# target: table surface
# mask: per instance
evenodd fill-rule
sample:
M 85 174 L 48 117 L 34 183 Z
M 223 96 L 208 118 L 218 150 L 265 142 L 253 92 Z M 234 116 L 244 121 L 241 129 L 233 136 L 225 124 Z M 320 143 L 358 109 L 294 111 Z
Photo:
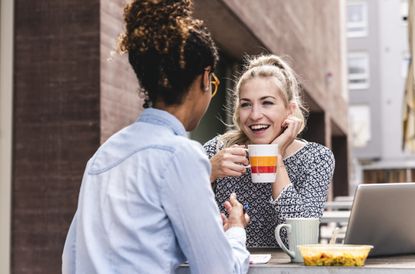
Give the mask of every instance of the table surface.
M 352 202 L 354 200 L 354 196 L 338 196 L 334 198 L 334 201 L 339 201 L 339 202 L 343 201 L 347 201 Z
M 330 202 L 326 202 L 325 207 L 327 209 L 343 209 L 350 210 L 352 208 L 353 202 L 354 201 L 328 201 Z
M 368 258 L 364 267 L 332 267 L 310 266 L 305 266 L 301 263 L 290 263 L 290 258 L 284 252 L 279 249 L 256 249 L 251 251 L 252 254 L 271 254 L 271 260 L 266 264 L 261 264 L 251 265 L 248 274 L 255 274 L 287 273 L 293 274 L 302 273 L 315 273 L 332 274 L 341 273 L 339 274 L 347 273 L 360 274 L 358 273 L 367 274 L 388 274 L 415 273 L 415 254 L 409 255 L 373 258 Z M 189 269 L 187 265 L 182 265 L 176 273 L 190 273 Z
M 332 222 L 339 223 L 347 223 L 350 216 L 350 211 L 324 211 L 322 217 L 320 218 L 320 222 L 323 223 L 328 223 Z

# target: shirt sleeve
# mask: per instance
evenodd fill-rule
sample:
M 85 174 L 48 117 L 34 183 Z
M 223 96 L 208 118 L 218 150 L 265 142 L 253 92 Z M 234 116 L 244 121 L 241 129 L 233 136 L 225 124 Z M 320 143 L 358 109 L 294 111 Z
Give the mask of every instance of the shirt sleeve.
M 77 215 L 75 212 L 75 215 L 71 223 L 68 234 L 66 239 L 62 256 L 62 274 L 65 274 L 76 273 L 76 255 L 75 251 L 76 247 L 75 245 L 76 241 L 76 233 L 77 219 Z
M 303 172 L 296 174 L 299 183 L 295 185 L 291 184 L 284 188 L 280 195 L 277 199 L 270 201 L 275 205 L 278 217 L 278 218 L 282 223 L 286 218 L 305 217 L 321 217 L 324 209 L 324 205 L 327 200 L 328 189 L 334 170 L 334 157 L 331 151 L 323 146 L 318 150 L 318 153 L 311 156 L 308 162 L 301 162 Z M 297 166 L 296 165 L 296 170 L 302 169 Z
M 249 253 L 246 248 L 246 239 L 245 228 L 232 228 L 224 233 L 219 211 L 209 182 L 210 164 L 200 145 L 191 142 L 190 146 L 186 144 L 178 147 L 163 177 L 163 184 L 161 193 L 163 206 L 171 222 L 179 244 L 189 263 L 192 273 L 247 273 L 249 265 Z

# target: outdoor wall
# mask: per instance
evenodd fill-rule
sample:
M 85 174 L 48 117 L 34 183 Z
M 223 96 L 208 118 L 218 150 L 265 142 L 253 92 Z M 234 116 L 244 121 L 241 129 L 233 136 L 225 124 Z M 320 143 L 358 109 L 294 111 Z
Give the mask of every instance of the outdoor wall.
M 123 8 L 125 4 L 125 0 L 113 0 L 111 1 L 101 1 L 100 22 L 101 27 L 100 32 L 100 55 L 101 79 L 100 88 L 101 92 L 100 97 L 100 106 L 101 144 L 120 128 L 124 127 L 134 121 L 142 110 L 142 101 L 138 96 L 138 83 L 135 75 L 131 67 L 128 62 L 128 54 L 121 55 L 116 52 L 117 38 L 124 28 L 123 21 Z
M 64 0 L 25 1 L 15 0 L 14 93 L 13 113 L 14 117 L 13 148 L 12 212 L 11 267 L 13 274 L 55 274 L 61 272 L 61 258 L 64 240 L 77 205 L 77 199 L 83 171 L 87 161 L 100 144 L 100 22 L 100 1 Z
M 1 1 L 0 8 L 0 61 L 0 225 L 0 273 L 5 274 L 10 274 L 10 261 L 11 209 L 11 182 L 12 176 L 11 172 L 12 144 L 12 119 L 13 85 L 13 4 L 13 0 Z
M 415 159 L 414 154 L 402 151 L 402 119 L 404 87 L 409 60 L 407 28 L 407 21 L 403 20 L 406 1 L 394 0 L 367 0 L 368 22 L 368 36 L 348 39 L 349 51 L 365 51 L 369 54 L 370 70 L 370 85 L 368 89 L 362 90 L 350 90 L 350 105 L 369 105 L 371 117 L 370 133 L 371 139 L 365 147 L 353 147 L 354 156 L 360 161 L 361 174 L 357 182 L 372 183 L 399 182 L 409 182 L 414 181 Z
M 402 117 L 406 72 L 404 66 L 409 64 L 404 62 L 404 57 L 409 59 L 408 44 L 408 24 L 402 20 L 401 13 L 401 1 L 387 1 L 383 0 L 377 2 L 379 6 L 379 24 L 380 54 L 381 70 L 378 78 L 380 83 L 382 94 L 379 109 L 382 113 L 376 115 L 380 117 L 381 131 L 381 135 L 382 159 L 385 160 L 406 162 L 404 160 L 415 160 L 414 155 L 403 151 L 402 146 L 402 132 L 403 128 Z M 408 166 L 414 168 L 413 163 L 412 166 Z
M 365 89 L 349 90 L 350 105 L 362 105 L 369 106 L 370 112 L 370 130 L 371 138 L 365 147 L 357 148 L 353 149 L 353 153 L 357 158 L 372 159 L 377 159 L 381 157 L 382 151 L 382 138 L 383 140 L 382 129 L 383 125 L 381 112 L 382 92 L 383 87 L 380 80 L 381 74 L 382 62 L 380 59 L 381 50 L 386 50 L 380 48 L 380 37 L 379 37 L 381 30 L 379 27 L 380 18 L 379 17 L 379 0 L 367 0 L 368 22 L 368 35 L 363 37 L 348 38 L 348 52 L 367 52 L 369 56 L 369 88 Z M 389 116 L 394 114 L 388 113 Z

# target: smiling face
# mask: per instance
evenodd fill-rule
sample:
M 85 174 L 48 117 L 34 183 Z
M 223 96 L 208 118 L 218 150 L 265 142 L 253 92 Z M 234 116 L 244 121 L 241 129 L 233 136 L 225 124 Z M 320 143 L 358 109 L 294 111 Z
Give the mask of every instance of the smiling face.
M 280 91 L 278 85 L 278 80 L 274 77 L 255 77 L 248 80 L 240 87 L 238 111 L 239 113 L 239 124 L 241 129 L 247 136 L 251 143 L 258 144 L 269 144 L 278 136 L 283 132 L 282 124 L 287 117 L 292 113 L 287 100 Z

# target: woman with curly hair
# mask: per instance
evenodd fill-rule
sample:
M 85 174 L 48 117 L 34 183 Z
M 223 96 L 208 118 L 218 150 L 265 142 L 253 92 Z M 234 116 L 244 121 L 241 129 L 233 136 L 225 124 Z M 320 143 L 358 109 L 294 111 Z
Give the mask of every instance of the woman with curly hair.
M 186 132 L 195 129 L 204 114 L 217 88 L 218 80 L 213 74 L 218 58 L 217 50 L 210 34 L 201 21 L 194 19 L 191 12 L 191 0 L 144 1 L 136 0 L 127 5 L 124 11 L 126 30 L 120 37 L 120 50 L 128 53 L 128 57 L 145 97 L 144 110 L 137 121 L 110 137 L 87 163 L 79 196 L 78 207 L 70 227 L 64 248 L 62 270 L 63 274 L 92 273 L 174 273 L 179 264 L 188 261 L 192 273 L 247 273 L 250 253 L 245 248 L 246 235 L 244 229 L 249 219 L 235 195 L 231 194 L 225 206 L 229 216 L 220 215 L 210 184 L 210 164 L 200 144 L 186 138 Z

